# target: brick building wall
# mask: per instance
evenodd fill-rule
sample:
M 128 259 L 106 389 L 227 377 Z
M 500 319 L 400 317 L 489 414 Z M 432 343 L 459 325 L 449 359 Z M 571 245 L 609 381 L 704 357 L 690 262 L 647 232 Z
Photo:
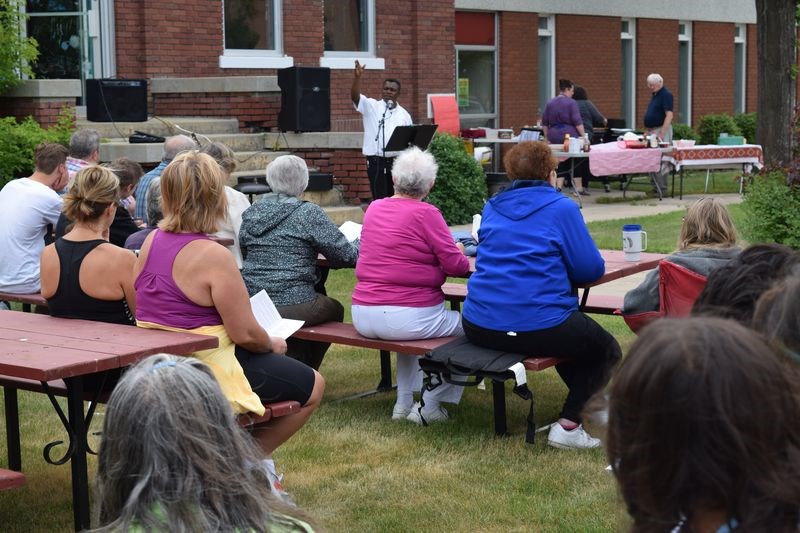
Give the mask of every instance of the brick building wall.
M 74 114 L 75 100 L 71 99 L 50 98 L 46 99 L 40 98 L 18 98 L 0 97 L 0 114 L 3 116 L 13 116 L 19 122 L 29 116 L 33 116 L 38 121 L 40 125 L 46 128 L 55 125 L 62 110 L 68 113 Z
M 693 66 L 692 70 L 693 92 L 692 112 L 694 124 L 697 124 L 701 117 L 708 114 L 733 113 L 734 45 L 734 24 L 694 22 L 693 27 Z
M 277 116 L 281 106 L 280 95 L 272 94 L 246 93 L 192 93 L 188 94 L 160 94 L 152 96 L 149 110 L 152 115 L 161 116 L 197 116 L 226 118 L 233 117 L 238 119 L 240 132 L 254 131 L 262 131 L 267 128 L 274 127 L 277 123 Z
M 498 16 L 499 34 L 498 38 L 499 76 L 499 114 L 500 124 L 505 128 L 514 128 L 516 132 L 524 125 L 535 124 L 538 118 L 538 38 L 537 34 L 538 22 L 538 14 L 511 12 L 500 12 Z
M 563 78 L 570 79 L 573 83 L 584 86 L 587 90 L 589 98 L 605 117 L 619 117 L 621 112 L 620 88 L 621 84 L 621 54 L 620 19 L 615 17 L 597 17 L 566 15 L 559 15 L 556 19 L 556 80 Z
M 651 94 L 646 85 L 646 77 L 651 73 L 659 73 L 664 79 L 664 85 L 674 94 L 674 110 L 679 109 L 679 103 L 681 96 L 678 90 L 678 69 L 679 65 L 678 52 L 678 20 L 637 19 L 636 36 L 636 124 L 641 125 Z M 683 122 L 676 116 L 675 122 Z

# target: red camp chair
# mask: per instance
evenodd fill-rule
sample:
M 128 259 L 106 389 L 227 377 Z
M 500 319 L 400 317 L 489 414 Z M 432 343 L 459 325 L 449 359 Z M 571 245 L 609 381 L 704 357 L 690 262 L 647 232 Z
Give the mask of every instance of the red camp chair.
M 664 260 L 659 263 L 659 280 L 660 310 L 634 314 L 622 315 L 626 323 L 632 331 L 637 332 L 643 327 L 656 319 L 664 316 L 677 317 L 684 317 L 689 315 L 693 305 L 706 283 L 706 277 L 677 264 Z M 615 314 L 622 314 L 619 309 Z

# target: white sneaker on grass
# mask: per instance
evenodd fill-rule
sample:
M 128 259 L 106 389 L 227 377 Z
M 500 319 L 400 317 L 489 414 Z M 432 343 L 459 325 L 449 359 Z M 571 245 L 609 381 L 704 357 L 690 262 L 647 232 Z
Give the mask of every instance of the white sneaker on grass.
M 572 430 L 565 430 L 557 421 L 551 427 L 548 437 L 548 444 L 553 447 L 561 449 L 581 449 L 596 448 L 601 445 L 601 440 L 592 437 L 584 430 L 582 424 Z
M 392 420 L 402 420 L 406 419 L 411 411 L 412 407 L 400 404 L 401 403 L 395 403 L 392 414 Z
M 421 408 L 419 402 L 415 402 L 410 411 L 406 419 L 418 425 L 423 425 L 441 421 L 445 421 L 449 419 L 449 415 L 446 409 L 440 406 L 431 409 L 427 407 Z
M 272 494 L 284 503 L 295 508 L 297 506 L 291 497 L 284 489 L 282 485 L 284 475 L 276 473 L 273 467 L 264 462 L 264 467 Z

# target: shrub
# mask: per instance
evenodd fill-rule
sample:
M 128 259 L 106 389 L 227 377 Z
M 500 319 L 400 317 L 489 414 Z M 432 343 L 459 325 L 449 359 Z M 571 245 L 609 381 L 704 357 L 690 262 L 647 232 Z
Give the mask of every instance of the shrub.
M 800 187 L 787 186 L 785 174 L 781 171 L 774 171 L 762 176 L 756 176 L 749 185 L 743 202 L 744 218 L 741 230 L 746 240 L 752 243 L 763 242 L 774 242 L 784 244 L 796 249 L 800 249 Z
M 0 120 L 0 187 L 15 177 L 28 176 L 33 172 L 34 166 L 33 156 L 35 148 L 40 142 L 56 142 L 67 145 L 73 128 L 72 108 L 63 108 L 60 114 L 57 123 L 49 129 L 44 129 L 30 116 L 18 123 L 14 117 L 5 117 Z
M 725 114 L 710 114 L 701 117 L 697 126 L 698 140 L 699 144 L 716 144 L 720 133 L 725 132 L 731 135 L 740 135 L 741 133 L 733 118 L 729 115 Z
M 757 117 L 755 113 L 746 113 L 742 114 L 738 114 L 734 116 L 734 120 L 740 131 L 740 133 L 746 140 L 746 142 L 755 143 L 755 135 Z
M 429 149 L 436 160 L 439 167 L 435 184 L 426 201 L 436 206 L 442 213 L 448 225 L 463 224 L 471 222 L 473 215 L 481 212 L 487 193 L 486 181 L 482 168 L 471 155 L 467 153 L 461 140 L 451 135 L 437 133 L 434 137 Z
M 672 124 L 673 128 L 673 139 L 696 139 L 697 137 L 695 132 L 689 125 L 683 124 Z

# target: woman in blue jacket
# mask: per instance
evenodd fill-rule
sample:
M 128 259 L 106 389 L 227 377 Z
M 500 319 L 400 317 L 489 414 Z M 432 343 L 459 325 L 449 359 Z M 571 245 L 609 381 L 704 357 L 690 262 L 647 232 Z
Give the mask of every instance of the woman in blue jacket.
M 550 445 L 560 448 L 593 448 L 600 446 L 600 441 L 588 435 L 581 425 L 581 413 L 587 400 L 607 383 L 611 370 L 621 357 L 621 350 L 615 338 L 593 320 L 579 311 L 576 286 L 598 280 L 604 273 L 604 262 L 585 225 L 577 204 L 554 189 L 557 162 L 545 142 L 523 142 L 511 149 L 503 160 L 512 185 L 489 201 L 483 209 L 475 274 L 469 280 L 462 321 L 466 336 L 476 345 L 530 355 L 563 357 L 570 360 L 557 366 L 559 374 L 569 390 L 559 421 L 551 427 L 548 439 Z

